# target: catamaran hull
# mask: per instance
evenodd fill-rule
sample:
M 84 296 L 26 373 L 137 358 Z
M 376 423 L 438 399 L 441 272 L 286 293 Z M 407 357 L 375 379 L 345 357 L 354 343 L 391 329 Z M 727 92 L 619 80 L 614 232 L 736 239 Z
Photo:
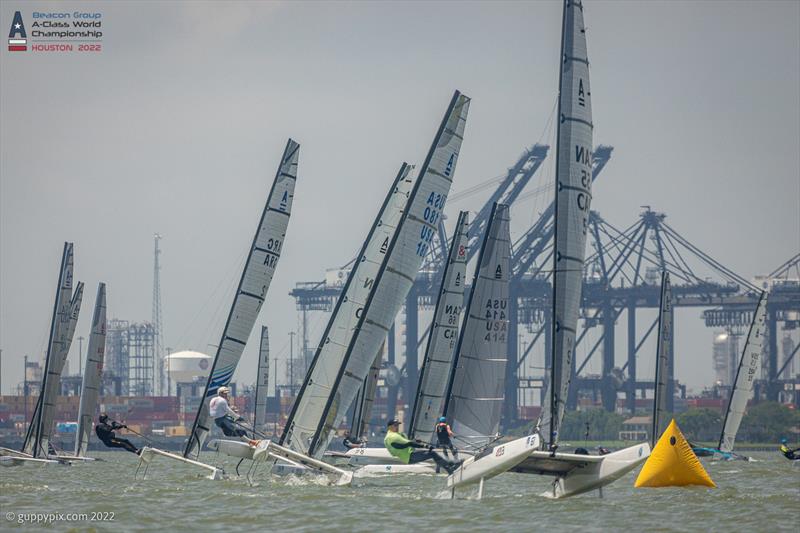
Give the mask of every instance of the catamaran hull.
M 466 459 L 462 465 L 447 478 L 447 488 L 454 489 L 484 481 L 509 470 L 527 458 L 531 452 L 539 447 L 539 435 L 530 435 L 504 444 L 497 445 L 481 454 Z
M 224 478 L 224 471 L 216 467 L 175 454 L 151 447 L 144 447 L 140 452 L 139 461 L 136 472 L 135 478 L 138 478 L 139 469 L 144 468 L 141 478 L 143 480 L 146 478 L 147 472 L 151 464 L 156 457 L 163 457 L 203 469 L 208 473 L 205 477 L 211 480 L 219 480 Z
M 253 460 L 255 449 L 256 448 L 244 442 L 238 441 L 219 439 L 215 439 L 208 442 L 207 446 L 209 449 L 221 454 L 231 457 L 243 459 Z
M 268 440 L 262 440 L 256 448 L 253 455 L 253 460 L 257 462 L 273 459 L 287 462 L 289 465 L 274 464 L 273 473 L 288 473 L 303 474 L 313 472 L 326 475 L 334 479 L 335 485 L 348 485 L 352 482 L 353 474 L 324 462 L 281 446 Z
M 552 490 L 543 494 L 544 497 L 561 498 L 573 496 L 601 488 L 615 481 L 629 472 L 645 461 L 650 454 L 649 444 L 645 443 L 627 448 L 601 456 L 601 461 L 591 463 L 584 467 L 579 467 L 572 470 L 565 476 L 556 478 Z
M 370 464 L 359 467 L 353 474 L 355 478 L 392 475 L 402 475 L 423 474 L 432 475 L 437 473 L 435 464 L 425 462 L 413 464 Z
M 402 465 L 403 463 L 398 459 L 390 454 L 386 448 L 356 448 L 348 450 L 344 455 L 349 459 L 349 465 Z
M 42 465 L 49 464 L 69 464 L 57 460 L 36 458 L 29 454 L 8 448 L 0 447 L 0 466 L 8 467 L 21 466 L 27 464 L 38 464 Z

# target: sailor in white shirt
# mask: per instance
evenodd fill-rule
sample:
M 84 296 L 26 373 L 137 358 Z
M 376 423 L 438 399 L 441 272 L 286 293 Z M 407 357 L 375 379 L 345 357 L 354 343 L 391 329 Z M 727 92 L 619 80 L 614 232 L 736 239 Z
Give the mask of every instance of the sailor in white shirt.
M 211 399 L 209 406 L 209 412 L 215 423 L 222 431 L 225 436 L 232 437 L 237 437 L 248 442 L 255 447 L 259 441 L 248 439 L 246 431 L 240 427 L 236 427 L 236 423 L 245 420 L 236 411 L 229 406 L 228 402 L 229 388 L 225 386 L 220 386 L 217 392 L 217 396 Z

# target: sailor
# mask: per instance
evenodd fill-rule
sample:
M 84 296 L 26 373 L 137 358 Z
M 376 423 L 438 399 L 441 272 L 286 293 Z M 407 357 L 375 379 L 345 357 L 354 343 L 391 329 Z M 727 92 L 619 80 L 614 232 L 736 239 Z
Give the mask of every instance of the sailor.
M 399 432 L 400 421 L 393 419 L 387 423 L 387 433 L 384 440 L 384 444 L 389 453 L 401 461 L 406 464 L 413 464 L 425 461 L 431 459 L 436 463 L 438 467 L 443 469 L 450 474 L 458 468 L 461 462 L 453 462 L 433 451 L 433 447 L 425 444 L 420 441 L 413 441 L 407 438 L 405 434 Z
M 788 443 L 786 438 L 781 438 L 781 445 L 779 449 L 782 454 L 789 460 L 800 460 L 800 455 L 796 455 L 797 452 L 800 452 L 800 448 L 792 449 L 788 448 L 787 443 Z
M 353 437 L 348 431 L 343 440 L 343 444 L 347 449 L 362 448 L 366 446 L 366 443 L 361 439 L 357 437 Z
M 98 422 L 95 426 L 95 431 L 98 438 L 109 448 L 122 448 L 133 453 L 139 454 L 140 450 L 135 447 L 131 442 L 123 438 L 116 437 L 114 430 L 127 428 L 126 424 L 121 424 L 114 420 L 110 420 L 106 414 L 102 413 L 99 417 Z
M 236 411 L 229 406 L 228 401 L 230 390 L 227 386 L 220 386 L 217 391 L 217 395 L 210 401 L 209 408 L 209 414 L 213 418 L 215 423 L 222 431 L 225 436 L 232 437 L 236 437 L 247 442 L 252 446 L 257 446 L 259 441 L 248 439 L 246 431 L 240 427 L 236 427 L 236 423 L 245 421 Z
M 435 428 L 435 432 L 437 437 L 438 445 L 443 450 L 445 457 L 448 457 L 448 448 L 452 453 L 454 458 L 457 458 L 457 451 L 452 443 L 451 438 L 454 434 L 447 421 L 445 416 L 439 418 L 438 422 Z

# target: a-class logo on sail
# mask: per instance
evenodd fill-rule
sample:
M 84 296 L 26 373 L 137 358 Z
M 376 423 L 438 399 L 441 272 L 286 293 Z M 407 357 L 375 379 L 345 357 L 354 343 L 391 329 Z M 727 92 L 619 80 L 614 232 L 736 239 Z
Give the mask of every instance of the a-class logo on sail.
M 16 11 L 14 15 L 9 34 L 8 43 L 8 51 L 27 51 L 27 36 L 23 20 L 20 11 Z

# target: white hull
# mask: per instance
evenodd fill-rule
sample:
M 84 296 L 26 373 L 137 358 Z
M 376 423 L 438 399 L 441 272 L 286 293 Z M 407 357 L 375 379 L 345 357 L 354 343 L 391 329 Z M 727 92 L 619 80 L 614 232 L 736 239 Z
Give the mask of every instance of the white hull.
M 499 444 L 478 455 L 466 459 L 462 465 L 447 478 L 447 488 L 454 489 L 481 482 L 507 471 L 526 459 L 534 449 L 539 447 L 539 435 L 531 435 L 503 444 Z
M 224 474 L 223 470 L 201 462 L 186 458 L 182 456 L 151 447 L 145 447 L 141 450 L 139 461 L 136 472 L 135 477 L 138 477 L 138 472 L 143 465 L 144 469 L 141 479 L 146 479 L 147 472 L 151 464 L 156 457 L 165 457 L 169 459 L 178 461 L 182 463 L 200 468 L 207 472 L 206 478 L 212 480 L 217 480 L 222 479 Z
M 48 464 L 69 464 L 56 460 L 35 458 L 29 454 L 8 448 L 0 447 L 0 466 L 8 467 L 21 466 L 27 464 L 39 464 L 43 465 Z
M 253 455 L 253 460 L 257 462 L 263 462 L 271 459 L 276 460 L 282 460 L 291 464 L 287 467 L 276 465 L 272 468 L 275 473 L 282 469 L 290 468 L 292 472 L 300 474 L 304 473 L 313 472 L 331 477 L 334 481 L 336 485 L 348 485 L 352 482 L 353 474 L 324 462 L 281 446 L 268 440 L 262 440 L 256 448 Z
M 255 449 L 256 448 L 242 441 L 238 441 L 221 439 L 214 439 L 208 442 L 207 446 L 209 449 L 221 454 L 231 457 L 243 459 L 253 460 Z
M 370 464 L 359 467 L 353 474 L 355 478 L 379 476 L 392 475 L 401 475 L 424 474 L 431 475 L 436 473 L 436 468 L 435 464 L 424 462 L 423 463 L 409 464 Z
M 344 455 L 349 459 L 349 464 L 354 465 L 381 465 L 394 464 L 399 465 L 403 464 L 400 460 L 390 454 L 386 448 L 382 447 L 372 447 L 370 448 L 356 448 L 348 450 Z

